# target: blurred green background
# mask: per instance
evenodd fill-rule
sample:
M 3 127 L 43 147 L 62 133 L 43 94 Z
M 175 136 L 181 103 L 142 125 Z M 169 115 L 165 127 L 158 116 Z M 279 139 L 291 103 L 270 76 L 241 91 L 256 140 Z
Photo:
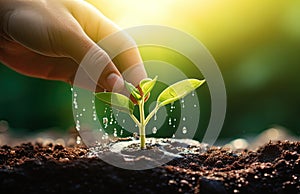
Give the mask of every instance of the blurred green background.
M 300 69 L 300 1 L 296 0 L 282 0 L 272 1 L 246 0 L 242 1 L 232 0 L 191 0 L 187 1 L 177 0 L 112 0 L 108 1 L 102 0 L 90 0 L 90 2 L 100 9 L 106 16 L 123 28 L 146 24 L 157 24 L 175 27 L 192 35 L 201 41 L 208 49 L 214 57 L 223 75 L 227 91 L 228 105 L 226 118 L 221 136 L 225 138 L 243 136 L 258 133 L 274 125 L 279 125 L 286 128 L 296 135 L 300 135 L 300 81 L 299 77 Z M 7 120 L 12 128 L 23 130 L 40 130 L 50 128 L 65 130 L 74 125 L 72 113 L 72 103 L 70 86 L 64 83 L 25 77 L 0 64 L 0 120 Z M 179 59 L 165 51 L 153 51 L 145 49 L 141 54 L 144 59 L 158 58 L 173 63 L 178 63 Z M 204 122 L 202 127 L 208 124 Z

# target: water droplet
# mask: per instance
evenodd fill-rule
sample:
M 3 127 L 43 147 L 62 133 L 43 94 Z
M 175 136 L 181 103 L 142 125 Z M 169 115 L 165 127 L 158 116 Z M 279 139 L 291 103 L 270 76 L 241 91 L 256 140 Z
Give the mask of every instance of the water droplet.
M 186 121 L 186 117 L 183 117 L 182 120 L 185 121 Z
M 152 133 L 155 134 L 157 133 L 157 128 L 155 127 L 152 128 Z
M 78 115 L 81 117 L 84 115 L 81 113 Z
M 87 110 L 84 108 L 81 110 L 84 112 Z
M 185 134 L 187 133 L 187 128 L 184 126 L 182 129 L 182 133 Z
M 196 109 L 197 105 L 196 104 L 193 105 Z
M 92 104 L 96 103 L 94 102 L 96 101 L 92 100 Z
M 93 112 L 93 120 L 96 121 L 97 119 L 97 114 L 95 110 Z
M 81 139 L 80 136 L 77 136 L 76 140 L 76 144 L 80 144 L 81 143 Z
M 108 121 L 107 117 L 103 117 L 103 124 L 107 124 L 108 122 Z
M 173 125 L 173 128 L 176 128 L 176 125 Z
M 154 117 L 154 121 L 158 120 L 157 119 L 157 113 L 155 111 Z
M 174 135 L 173 133 L 172 138 L 175 138 L 175 134 Z
M 123 134 L 123 130 L 120 131 L 120 136 L 124 135 Z
M 116 137 L 117 137 L 117 131 L 115 127 L 114 130 L 113 136 Z
M 77 131 L 80 131 L 80 121 L 78 120 L 76 120 L 76 126 L 75 127 Z
M 73 88 L 71 88 L 71 91 L 73 91 Z
M 127 121 L 124 119 L 123 118 L 122 123 L 125 123 Z
M 195 92 L 193 90 L 192 95 L 193 96 L 195 96 Z
M 77 93 L 75 91 L 73 96 L 76 98 L 77 97 Z
M 170 117 L 168 121 L 170 126 L 171 124 L 172 126 L 172 119 Z

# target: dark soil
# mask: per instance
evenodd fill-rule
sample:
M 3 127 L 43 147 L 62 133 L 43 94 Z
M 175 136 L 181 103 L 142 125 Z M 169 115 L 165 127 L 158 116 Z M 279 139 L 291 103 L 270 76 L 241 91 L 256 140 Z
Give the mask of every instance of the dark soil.
M 225 148 L 212 147 L 208 151 L 201 154 L 192 154 L 188 153 L 183 155 L 185 157 L 174 159 L 163 166 L 148 170 L 144 170 L 138 171 L 121 169 L 107 164 L 97 157 L 91 158 L 87 157 L 87 149 L 83 147 L 66 147 L 50 144 L 47 147 L 40 144 L 33 144 L 29 143 L 14 147 L 4 146 L 0 147 L 0 193 L 74 193 L 99 193 L 103 194 L 120 193 L 140 194 L 157 193 L 262 193 L 300 193 L 300 142 L 287 142 L 271 142 L 254 151 L 243 150 L 234 152 Z

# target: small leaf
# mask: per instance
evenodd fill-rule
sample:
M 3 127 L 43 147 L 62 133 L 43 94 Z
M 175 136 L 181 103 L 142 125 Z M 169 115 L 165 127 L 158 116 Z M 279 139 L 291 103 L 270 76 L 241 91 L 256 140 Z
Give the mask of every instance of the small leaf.
M 205 82 L 205 80 L 191 79 L 187 79 L 178 82 L 168 87 L 159 95 L 157 99 L 158 105 L 159 107 L 164 106 L 170 103 L 174 102 L 179 99 L 185 97 L 185 96 L 199 87 Z
M 134 105 L 131 100 L 127 97 L 121 94 L 109 92 L 101 92 L 96 94 L 95 94 L 98 99 L 112 106 L 112 108 L 114 108 L 120 111 L 128 113 L 133 114 L 134 106 Z
M 138 89 L 135 87 L 130 83 L 126 81 L 125 80 L 125 85 L 127 89 L 130 93 L 136 100 L 140 100 L 141 99 L 141 95 Z
M 143 93 L 143 97 L 144 95 L 145 97 L 150 93 L 154 86 L 157 80 L 157 75 L 154 79 L 146 78 L 142 80 L 141 80 L 139 85 Z

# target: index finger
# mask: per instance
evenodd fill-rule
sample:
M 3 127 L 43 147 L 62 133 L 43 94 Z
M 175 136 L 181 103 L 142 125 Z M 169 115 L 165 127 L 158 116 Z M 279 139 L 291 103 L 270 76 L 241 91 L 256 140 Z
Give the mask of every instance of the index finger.
M 101 44 L 101 48 L 102 48 L 109 54 L 113 61 L 116 66 L 126 80 L 137 86 L 140 81 L 148 76 L 147 75 L 139 51 L 134 42 L 129 36 L 124 33 L 118 33 L 122 30 L 113 23 L 113 22 L 103 15 L 100 11 L 90 4 L 84 1 L 65 1 L 66 6 L 70 11 L 72 15 L 78 22 L 84 31 L 90 38 L 92 40 L 97 43 L 108 37 L 108 36 L 117 35 L 117 38 L 112 38 L 104 44 Z M 132 44 L 128 50 L 118 53 L 115 57 L 112 51 L 117 51 L 119 47 L 125 46 L 123 44 Z

